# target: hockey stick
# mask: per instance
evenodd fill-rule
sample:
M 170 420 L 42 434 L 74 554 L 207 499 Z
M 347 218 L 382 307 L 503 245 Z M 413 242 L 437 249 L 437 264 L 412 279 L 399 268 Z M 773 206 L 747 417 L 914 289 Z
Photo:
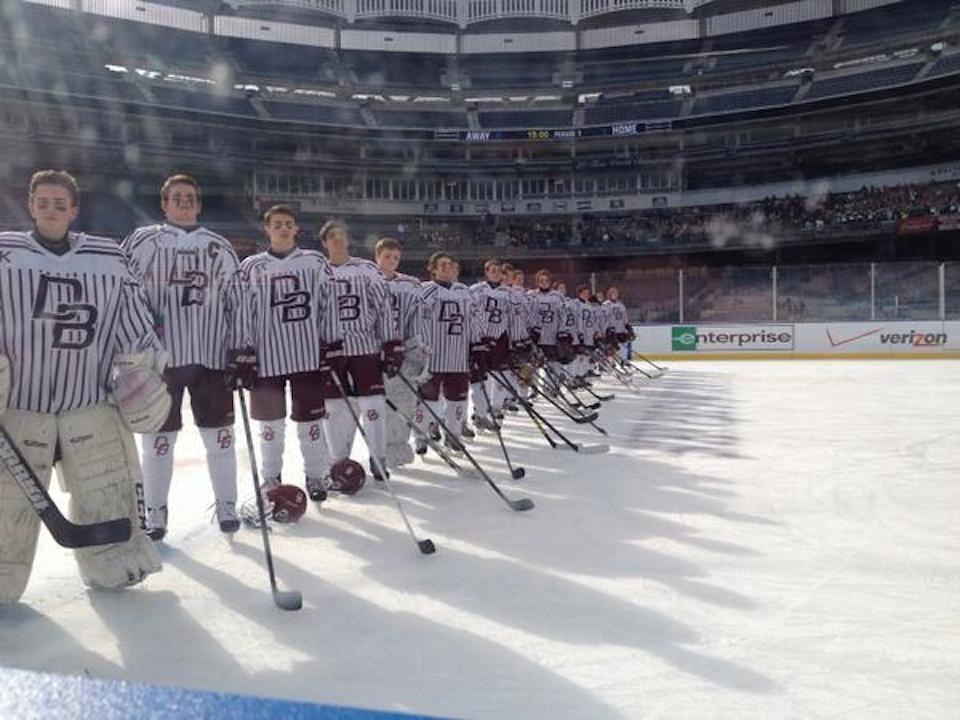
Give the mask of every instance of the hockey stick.
M 489 417 L 494 426 L 497 437 L 508 468 L 514 480 L 523 478 L 526 470 L 522 467 L 513 468 L 505 443 L 503 439 L 501 427 L 496 418 L 488 391 L 486 389 L 485 382 L 481 381 L 479 384 L 487 405 Z
M 573 387 L 565 381 L 563 377 L 556 374 L 554 370 L 546 363 L 543 364 L 546 376 L 551 381 L 551 386 L 556 388 L 559 396 L 563 398 L 565 402 L 576 408 L 584 408 L 588 410 L 595 410 L 601 407 L 600 402 L 592 403 L 584 403 L 576 393 Z M 575 401 L 571 401 L 565 397 L 561 391 L 565 388 Z
M 598 416 L 597 412 L 593 412 L 588 415 L 583 415 L 572 413 L 561 405 L 557 400 L 546 393 L 535 383 L 531 386 L 534 392 L 545 398 L 551 404 L 567 417 L 577 424 L 589 424 L 603 434 L 608 434 L 601 428 L 594 423 Z
M 64 517 L 25 459 L 5 428 L 0 424 L 0 461 L 26 496 L 32 507 L 46 526 L 57 543 L 65 548 L 77 548 L 126 542 L 131 538 L 132 526 L 129 518 L 123 518 L 83 525 L 73 523 Z
M 302 595 L 298 590 L 282 591 L 278 588 L 269 539 L 269 532 L 265 514 L 265 510 L 249 417 L 243 388 L 238 385 L 236 389 L 238 393 L 252 475 L 257 506 L 258 516 L 273 599 L 276 606 L 283 610 L 290 611 L 300 610 L 302 606 Z
M 465 456 L 499 497 L 514 511 L 526 511 L 535 507 L 533 501 L 527 497 L 516 500 L 507 497 L 483 469 L 470 452 L 464 448 L 463 452 Z M 444 422 L 429 404 L 423 400 L 423 404 L 437 423 L 449 437 L 453 435 Z M 420 398 L 420 394 L 410 381 L 401 373 L 397 375 L 410 390 Z
M 351 404 L 337 371 L 332 369 L 330 374 L 353 419 L 356 427 L 368 448 L 371 461 L 384 482 L 396 506 L 411 537 L 422 554 L 433 554 L 436 549 L 432 540 L 428 538 L 419 540 L 406 514 L 400 501 L 393 488 L 386 469 L 381 463 L 380 459 L 374 450 L 356 412 Z
M 536 423 L 542 423 L 561 439 L 564 445 L 558 445 L 552 441 L 541 427 L 541 431 L 555 449 L 569 448 L 571 450 L 585 454 L 595 454 L 604 453 L 609 450 L 609 446 L 603 444 L 587 446 L 578 444 L 570 440 L 559 430 L 536 410 L 529 401 L 522 397 L 512 388 L 499 371 L 491 370 L 491 376 L 516 399 Z
M 472 470 L 461 466 L 443 449 L 441 445 L 431 438 L 429 434 L 417 426 L 414 420 L 396 406 L 389 398 L 385 398 L 387 407 L 398 414 L 414 432 L 418 434 L 428 445 L 432 449 L 444 460 L 449 467 L 459 474 L 472 478 L 477 478 L 476 474 Z
M 599 403 L 609 401 L 615 399 L 616 395 L 612 394 L 601 395 L 595 392 L 591 387 L 584 385 L 583 388 L 587 393 L 596 399 Z M 560 378 L 572 392 L 572 382 L 573 378 L 561 367 L 560 372 Z M 592 408 L 595 406 L 588 405 L 585 407 Z

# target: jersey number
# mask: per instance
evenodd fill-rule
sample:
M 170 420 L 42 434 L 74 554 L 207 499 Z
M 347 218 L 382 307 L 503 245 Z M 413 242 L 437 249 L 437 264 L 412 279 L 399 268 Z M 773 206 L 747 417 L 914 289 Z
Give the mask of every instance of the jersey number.
M 197 251 L 185 250 L 178 250 L 168 280 L 171 285 L 182 286 L 180 306 L 200 305 L 204 303 L 209 282 L 207 275 L 204 271 L 181 266 L 181 258 L 193 258 L 196 263 L 198 256 Z
M 270 296 L 271 308 L 281 307 L 281 321 L 285 323 L 305 321 L 311 317 L 310 293 L 301 289 L 300 279 L 294 275 L 277 275 L 270 278 Z
M 81 350 L 91 345 L 95 335 L 95 325 L 98 318 L 98 312 L 95 306 L 80 302 L 83 298 L 83 286 L 79 280 L 67 278 L 57 278 L 44 275 L 41 278 L 33 309 L 33 319 L 53 321 L 53 347 L 58 349 L 73 350 Z M 57 295 L 66 296 L 67 302 L 59 302 Z M 52 292 L 55 297 L 49 299 Z M 52 306 L 48 310 L 48 303 Z

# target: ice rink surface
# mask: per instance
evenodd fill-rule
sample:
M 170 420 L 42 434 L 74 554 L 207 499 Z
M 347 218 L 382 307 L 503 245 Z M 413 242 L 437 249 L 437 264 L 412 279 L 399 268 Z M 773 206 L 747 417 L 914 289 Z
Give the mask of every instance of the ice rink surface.
M 258 533 L 244 528 L 231 543 L 210 522 L 211 492 L 195 430 L 182 434 L 171 500 L 171 531 L 164 549 L 165 570 L 136 589 L 116 594 L 84 590 L 71 555 L 43 534 L 34 575 L 21 605 L 0 610 L 0 662 L 3 666 L 469 718 L 957 718 L 960 697 L 960 364 L 948 361 L 756 361 L 676 363 L 662 379 L 639 384 L 635 393 L 605 381 L 618 397 L 605 405 L 599 422 L 610 431 L 610 454 L 584 457 L 550 450 L 528 421 L 510 417 L 508 443 L 528 477 L 515 483 L 507 478 L 494 437 L 479 438 L 471 447 L 508 494 L 535 499 L 535 511 L 512 513 L 482 482 L 455 477 L 438 459 L 420 460 L 395 475 L 395 485 L 417 530 L 438 544 L 435 556 L 418 554 L 387 495 L 370 486 L 355 498 L 333 498 L 294 527 L 280 527 L 272 535 L 281 585 L 302 590 L 306 604 L 300 613 L 282 613 L 271 604 Z M 286 478 L 300 482 L 298 452 L 288 436 Z M 240 450 L 241 497 L 251 493 L 246 452 Z M 590 442 L 604 439 L 580 427 L 570 435 Z

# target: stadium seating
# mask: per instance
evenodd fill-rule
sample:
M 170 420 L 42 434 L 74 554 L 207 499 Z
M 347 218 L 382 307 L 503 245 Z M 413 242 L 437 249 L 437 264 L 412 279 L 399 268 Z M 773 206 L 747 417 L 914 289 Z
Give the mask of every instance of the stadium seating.
M 479 113 L 479 120 L 482 127 L 489 128 L 564 128 L 572 126 L 572 112 L 568 110 L 543 110 L 539 111 L 483 111 Z
M 939 58 L 931 68 L 928 74 L 930 76 L 936 76 L 956 73 L 960 71 L 960 53 L 956 53 L 951 55 Z
M 726 93 L 699 98 L 694 103 L 693 114 L 708 114 L 728 112 L 756 108 L 790 104 L 797 92 L 797 85 L 790 86 L 761 88 L 739 92 Z
M 379 127 L 442 128 L 466 128 L 468 124 L 467 117 L 464 112 L 426 111 L 382 110 L 377 108 L 373 113 Z
M 682 104 L 679 100 L 642 103 L 622 103 L 610 102 L 588 107 L 585 113 L 585 124 L 590 125 L 645 120 L 671 118 L 679 116 Z
M 302 103 L 275 101 L 264 101 L 264 106 L 274 119 L 333 125 L 363 126 L 365 124 L 363 118 L 358 109 L 352 107 L 315 104 L 306 102 Z
M 815 81 L 804 99 L 812 99 L 856 93 L 904 83 L 908 82 L 914 78 L 923 63 L 909 63 L 904 65 L 899 65 L 823 79 Z
M 221 96 L 203 89 L 193 90 L 188 90 L 175 87 L 154 85 L 151 89 L 159 104 L 170 107 L 184 108 L 214 113 L 252 116 L 256 116 L 255 110 L 245 98 L 227 95 Z

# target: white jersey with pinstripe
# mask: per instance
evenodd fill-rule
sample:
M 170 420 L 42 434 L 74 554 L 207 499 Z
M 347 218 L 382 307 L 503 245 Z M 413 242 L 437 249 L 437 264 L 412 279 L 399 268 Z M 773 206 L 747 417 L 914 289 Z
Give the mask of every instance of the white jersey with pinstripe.
M 241 263 L 243 324 L 245 332 L 243 344 L 256 348 L 260 377 L 275 377 L 317 370 L 321 364 L 323 347 L 338 336 L 334 323 L 336 316 L 332 311 L 333 274 L 325 257 L 318 251 L 296 248 L 283 257 L 265 251 L 249 257 Z
M 578 300 L 579 305 L 578 310 L 580 321 L 580 327 L 584 345 L 592 347 L 596 344 L 595 335 L 602 332 L 602 312 L 599 305 L 588 302 L 582 300 Z
M 427 346 L 429 372 L 465 373 L 470 371 L 469 357 L 470 345 L 483 337 L 488 337 L 480 308 L 469 289 L 465 285 L 457 283 L 450 286 L 434 281 L 423 283 L 421 302 L 421 334 Z
M 610 328 L 616 333 L 623 333 L 627 332 L 628 320 L 627 312 L 624 304 L 620 301 L 606 300 L 602 306 L 608 310 L 610 321 Z
M 540 337 L 538 342 L 542 345 L 555 345 L 557 341 L 557 334 L 564 323 L 564 317 L 567 312 L 565 298 L 555 290 L 538 291 L 531 295 L 534 306 L 534 310 L 531 317 L 531 330 L 537 330 Z
M 396 273 L 387 279 L 394 321 L 398 330 L 399 336 L 406 347 L 414 347 L 423 343 L 420 335 L 421 325 L 420 326 L 422 283 L 418 278 L 400 273 Z
M 511 298 L 508 287 L 501 284 L 492 284 L 488 281 L 480 281 L 469 287 L 479 309 L 484 314 L 484 323 L 490 338 L 496 339 L 505 334 L 512 338 L 516 333 L 516 328 L 511 330 L 512 309 Z
M 384 343 L 399 339 L 390 302 L 390 295 L 385 277 L 374 262 L 364 259 L 351 257 L 341 265 L 330 264 L 334 280 L 334 295 L 336 314 L 340 329 L 345 355 L 351 357 L 379 354 Z
M 130 260 L 135 273 L 141 279 L 159 336 L 170 357 L 170 367 L 199 365 L 212 369 L 225 369 L 226 351 L 239 343 L 240 317 L 238 311 L 240 290 L 238 280 L 239 260 L 230 243 L 219 235 L 201 226 L 188 230 L 167 223 L 137 228 L 123 243 L 123 248 Z
M 566 312 L 562 326 L 559 331 L 570 335 L 573 344 L 581 344 L 580 301 L 575 298 L 564 298 Z
M 105 402 L 115 354 L 151 349 L 161 352 L 143 292 L 117 242 L 83 234 L 70 234 L 71 249 L 61 256 L 44 249 L 30 232 L 0 233 L 0 353 L 9 358 L 12 376 L 8 405 L 12 408 L 42 413 L 58 413 Z

